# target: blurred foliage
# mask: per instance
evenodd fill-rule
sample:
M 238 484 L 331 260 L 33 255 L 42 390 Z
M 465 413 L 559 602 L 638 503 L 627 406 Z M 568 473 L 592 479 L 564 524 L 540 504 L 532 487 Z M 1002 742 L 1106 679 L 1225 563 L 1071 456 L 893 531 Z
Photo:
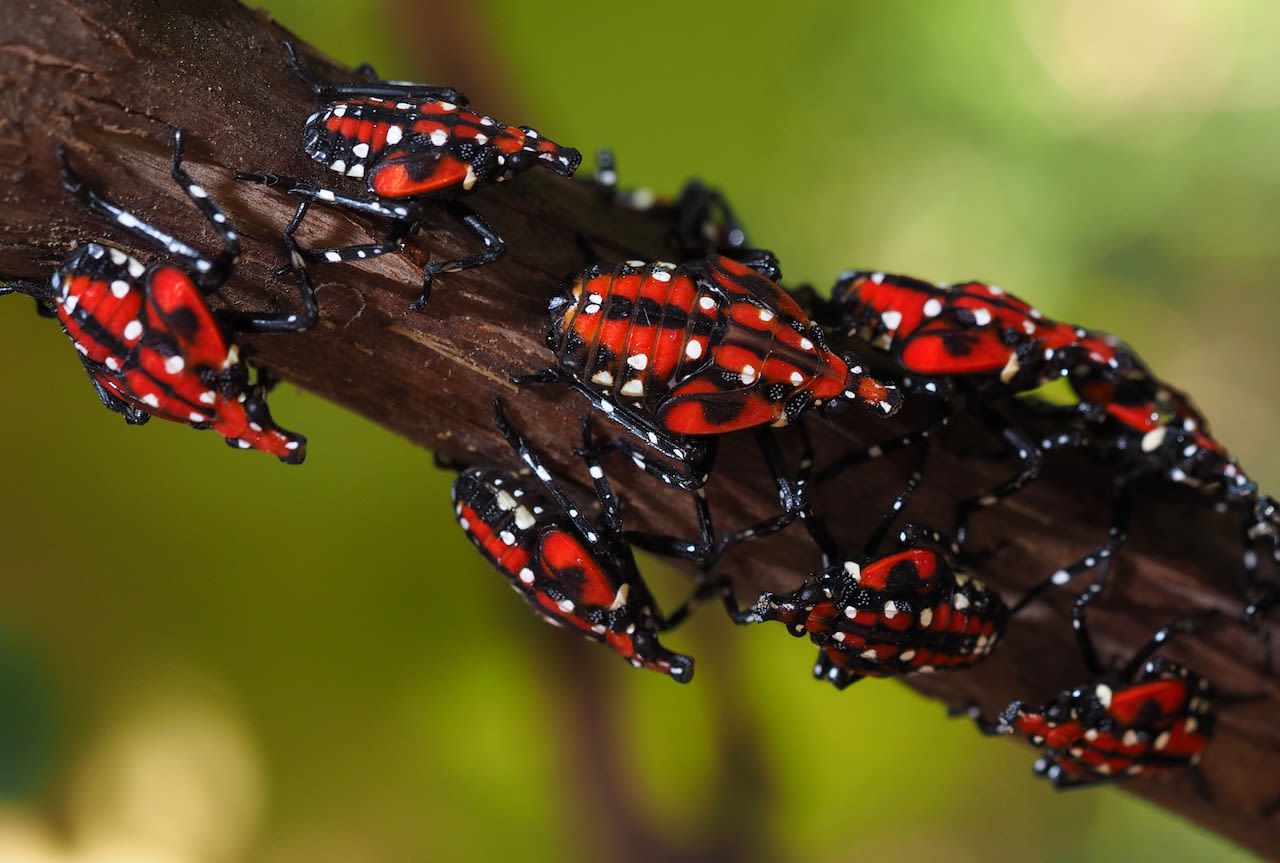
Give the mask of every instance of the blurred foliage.
M 100 408 L 64 338 L 13 298 L 0 304 L 0 384 L 7 406 L 0 424 L 0 544 L 4 549 L 0 676 L 5 712 L 0 790 L 25 796 L 0 812 L 0 859 L 87 860 L 107 848 L 131 860 L 197 861 L 530 860 L 598 859 L 616 845 L 611 810 L 675 847 L 735 840 L 767 859 L 1032 860 L 1241 859 L 1239 851 L 1115 790 L 1059 795 L 1030 775 L 1031 752 L 944 720 L 942 707 L 891 683 L 865 683 L 842 695 L 807 678 L 812 648 L 770 632 L 738 632 L 712 612 L 669 640 L 700 659 L 690 688 L 626 669 L 612 656 L 538 623 L 476 556 L 451 522 L 447 477 L 432 469 L 430 456 L 364 421 L 283 385 L 271 402 L 279 421 L 312 437 L 308 464 L 295 470 L 162 421 L 132 429 Z M 495 0 L 476 10 L 517 118 L 585 151 L 614 147 L 624 183 L 671 191 L 693 174 L 726 188 L 757 241 L 779 252 L 790 279 L 826 285 L 845 267 L 872 267 L 942 280 L 990 278 L 1057 316 L 1124 335 L 1164 375 L 1192 392 L 1249 471 L 1273 489 L 1280 474 L 1274 443 L 1280 356 L 1274 346 L 1276 247 L 1271 215 L 1280 203 L 1280 81 L 1276 61 L 1280 8 L 1263 0 L 998 0 L 986 3 L 619 4 L 592 7 Z M 279 22 L 348 64 L 370 59 L 388 76 L 432 80 L 434 42 L 459 36 L 396 26 L 407 6 L 284 1 L 268 4 Z M 596 766 L 628 777 L 619 800 L 578 780 Z

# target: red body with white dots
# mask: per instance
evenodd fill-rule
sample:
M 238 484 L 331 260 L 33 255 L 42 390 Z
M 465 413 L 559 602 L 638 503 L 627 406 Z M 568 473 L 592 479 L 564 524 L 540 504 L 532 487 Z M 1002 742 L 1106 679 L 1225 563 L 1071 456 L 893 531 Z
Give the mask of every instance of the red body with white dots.
M 452 486 L 455 514 L 460 526 L 485 557 L 506 577 L 540 618 L 551 624 L 569 628 L 590 639 L 605 643 L 634 666 L 661 672 L 682 683 L 692 678 L 693 659 L 666 650 L 658 641 L 658 619 L 628 547 L 611 554 L 606 549 L 621 542 L 598 529 L 583 536 L 574 517 L 562 512 L 554 502 L 534 490 L 532 479 L 508 472 L 474 468 L 463 471 Z
M 581 161 L 578 151 L 561 147 L 530 128 L 505 125 L 452 102 L 433 98 L 402 100 L 378 98 L 357 98 L 331 103 L 308 119 L 304 129 L 303 147 L 312 158 L 349 177 L 366 179 L 369 190 L 381 199 L 396 200 L 469 191 L 481 183 L 506 181 L 520 171 L 538 164 L 569 177 Z
M 124 405 L 146 415 L 216 430 L 234 447 L 266 451 L 289 463 L 300 463 L 305 455 L 306 438 L 274 426 L 259 388 L 248 386 L 248 369 L 240 362 L 238 352 L 190 276 L 179 268 L 166 265 L 145 265 L 117 249 L 91 243 L 76 249 L 52 276 L 49 301 L 96 383 Z
M 994 286 L 974 281 L 946 285 L 877 272 L 851 271 L 842 275 L 832 293 L 847 329 L 889 353 L 907 374 L 928 378 L 962 378 L 981 384 L 1005 386 L 1013 391 L 1030 390 L 1067 373 L 1073 365 L 1082 361 L 1102 370 L 1126 368 L 1129 357 L 1123 346 L 1103 334 L 1050 320 L 1028 304 Z
M 1213 732 L 1215 718 L 1207 681 L 1182 666 L 1159 657 L 1146 663 L 1139 677 L 1131 682 L 1109 678 L 1065 692 L 1041 708 L 1030 708 L 1016 701 L 1000 717 L 1001 730 L 1021 732 L 1046 751 L 1036 763 L 1035 771 L 1063 789 L 1117 778 L 1197 765 Z
M 794 636 L 806 635 L 821 648 L 814 675 L 843 688 L 865 676 L 882 677 L 969 667 L 983 660 L 1002 638 L 1010 613 L 998 593 L 978 580 L 956 570 L 939 550 L 922 545 L 909 545 L 896 552 L 861 564 L 849 560 L 806 581 L 798 590 L 785 594 L 765 594 L 740 618 L 740 622 L 781 621 Z
M 552 301 L 548 341 L 565 371 L 615 401 L 640 405 L 664 430 L 676 435 L 712 435 L 753 427 L 785 424 L 808 406 L 854 400 L 887 417 L 901 404 L 898 390 L 869 376 L 858 364 L 827 349 L 820 330 L 776 283 L 750 267 L 729 258 L 715 256 L 679 265 L 630 261 L 609 269 L 597 265 L 570 279 L 566 291 Z

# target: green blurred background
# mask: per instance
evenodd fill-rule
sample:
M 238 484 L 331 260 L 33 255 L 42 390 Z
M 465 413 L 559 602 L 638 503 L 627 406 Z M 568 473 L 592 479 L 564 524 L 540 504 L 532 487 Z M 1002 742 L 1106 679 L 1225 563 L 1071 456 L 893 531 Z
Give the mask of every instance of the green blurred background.
M 891 683 L 865 683 L 841 694 L 808 678 L 811 647 L 770 633 L 738 632 L 714 612 L 668 640 L 699 659 L 691 687 L 627 669 L 611 654 L 541 625 L 472 551 L 450 518 L 448 484 L 427 453 L 286 385 L 272 397 L 275 417 L 312 438 L 308 463 L 297 470 L 166 423 L 130 429 L 99 406 L 64 338 L 21 301 L 0 302 L 0 361 L 3 587 L 0 620 L 0 856 L 4 861 L 328 861 L 690 859 L 736 856 L 798 860 L 1099 861 L 1248 859 L 1224 843 L 1115 790 L 1059 795 L 1030 775 L 1031 751 L 944 720 L 942 707 Z M 281 24 L 346 63 L 372 60 L 384 75 L 449 83 L 520 112 L 508 117 L 589 153 L 606 144 L 616 151 L 624 183 L 671 191 L 693 174 L 726 188 L 757 241 L 779 252 L 790 279 L 828 285 L 844 267 L 872 267 L 938 279 L 988 278 L 1066 319 L 1125 335 L 1161 374 L 1191 391 L 1248 470 L 1274 491 L 1280 470 L 1274 444 L 1277 380 L 1274 213 L 1280 208 L 1280 6 L 1265 0 L 992 0 L 988 2 L 583 5 L 551 2 L 378 6 L 327 1 L 267 4 Z M 462 51 L 477 65 L 476 80 L 439 80 L 433 56 Z M 470 22 L 467 38 L 431 27 L 433 10 Z

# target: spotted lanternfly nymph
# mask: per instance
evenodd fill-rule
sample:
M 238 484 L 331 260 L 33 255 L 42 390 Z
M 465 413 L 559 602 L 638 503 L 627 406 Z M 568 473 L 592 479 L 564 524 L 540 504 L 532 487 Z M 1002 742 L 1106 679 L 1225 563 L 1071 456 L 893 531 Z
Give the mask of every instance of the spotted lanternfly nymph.
M 232 328 L 260 332 L 291 332 L 311 327 L 317 316 L 314 294 L 290 231 L 283 237 L 304 303 L 302 314 L 254 315 L 211 311 L 204 297 L 226 282 L 240 253 L 239 237 L 225 215 L 182 167 L 183 134 L 174 129 L 171 175 L 223 241 L 223 250 L 211 258 L 98 195 L 71 170 L 64 148 L 58 150 L 64 185 L 94 213 L 111 221 L 143 241 L 162 248 L 185 264 L 185 269 L 157 262 L 146 265 L 117 248 L 91 242 L 76 248 L 46 284 L 14 280 L 0 285 L 0 293 L 27 293 L 58 319 L 74 346 L 102 403 L 135 425 L 153 416 L 219 432 L 232 447 L 263 450 L 292 465 L 304 461 L 306 438 L 275 426 L 267 407 L 265 381 L 253 384 L 231 336 Z
M 951 284 L 935 284 L 905 276 L 852 270 L 841 275 L 833 289 L 832 302 L 847 329 L 885 351 L 923 389 L 943 390 L 961 379 L 978 388 L 999 388 L 1009 392 L 1028 391 L 1067 374 L 1073 366 L 1083 362 L 1097 369 L 1127 369 L 1129 357 L 1125 348 L 1105 334 L 1048 319 L 1034 307 L 992 285 L 974 281 Z
M 370 196 L 342 194 L 304 180 L 263 172 L 236 175 L 241 179 L 267 184 L 308 200 L 321 201 L 394 221 L 394 227 L 382 243 L 308 251 L 308 258 L 333 262 L 361 260 L 399 250 L 422 221 L 425 202 L 442 203 L 450 215 L 484 243 L 485 250 L 454 261 L 428 263 L 424 269 L 422 291 L 413 307 L 420 308 L 428 302 L 433 276 L 494 263 L 505 251 L 505 242 L 477 213 L 455 198 L 480 186 L 505 181 L 536 165 L 568 178 L 581 162 L 578 150 L 560 146 L 528 127 L 511 126 L 469 110 L 467 98 L 454 89 L 429 85 L 378 80 L 370 67 L 361 67 L 371 80 L 340 85 L 313 79 L 302 67 L 292 43 L 284 42 L 292 67 L 320 98 L 335 99 L 306 119 L 302 147 L 314 160 L 347 177 L 364 180 Z
M 495 403 L 498 426 L 533 475 L 472 467 L 461 472 L 452 489 L 455 513 L 460 526 L 485 557 L 505 576 L 541 618 L 554 625 L 567 627 L 612 648 L 634 666 L 667 674 L 679 682 L 689 682 L 693 673 L 693 658 L 666 650 L 657 637 L 672 623 L 661 616 L 636 565 L 630 546 L 623 538 L 618 503 L 587 440 L 585 458 L 602 507 L 601 517 L 595 524 L 586 518 L 524 441 L 508 424 L 499 403 Z
M 974 510 L 991 505 L 1019 490 L 1039 474 L 1043 453 L 1021 429 L 1002 422 L 982 401 L 988 395 L 1027 392 L 1068 374 L 1077 367 L 1087 366 L 1100 376 L 1115 377 L 1131 366 L 1132 354 L 1120 341 L 1106 334 L 1049 319 L 1027 303 L 993 285 L 975 281 L 952 284 L 935 284 L 906 276 L 855 270 L 842 274 L 834 286 L 830 309 L 839 326 L 882 350 L 901 368 L 907 389 L 949 399 L 957 389 L 976 395 L 968 401 L 973 415 L 1005 440 L 1022 465 L 1018 473 L 1007 481 L 958 504 L 956 538 L 964 544 L 968 517 Z
M 840 356 L 827 348 L 822 330 L 766 273 L 777 271 L 774 257 L 763 252 L 756 266 L 721 256 L 680 264 L 630 261 L 610 267 L 596 265 L 567 279 L 565 290 L 551 301 L 548 341 L 559 365 L 516 381 L 564 381 L 579 391 L 599 410 L 680 466 L 676 469 L 648 461 L 640 448 L 624 446 L 639 466 L 668 482 L 693 490 L 705 482 L 708 439 L 735 430 L 785 425 L 811 406 L 821 405 L 827 413 L 853 401 L 886 418 L 901 407 L 901 393 L 891 384 L 875 379 L 853 355 Z
M 940 537 L 913 525 L 901 533 L 897 552 L 869 559 L 841 561 L 805 581 L 797 590 L 784 594 L 763 594 L 753 606 L 736 616 L 739 623 L 781 621 L 796 637 L 807 635 L 820 649 L 813 675 L 842 689 L 865 677 L 883 677 L 967 668 L 985 659 L 1003 636 L 1010 612 L 998 593 L 981 581 L 959 571 Z
M 1014 700 L 990 731 L 997 733 L 1022 733 L 1045 751 L 1035 764 L 1035 771 L 1061 790 L 1137 775 L 1198 765 L 1214 729 L 1215 716 L 1209 682 L 1184 666 L 1153 654 L 1176 633 L 1193 631 L 1203 624 L 1207 617 L 1177 622 L 1162 628 L 1122 667 L 1107 672 L 1099 661 L 1085 623 L 1085 607 L 1102 588 L 1101 582 L 1093 585 L 1076 600 L 1072 620 L 1086 666 L 1093 678 L 1090 682 L 1063 692 L 1039 708 Z

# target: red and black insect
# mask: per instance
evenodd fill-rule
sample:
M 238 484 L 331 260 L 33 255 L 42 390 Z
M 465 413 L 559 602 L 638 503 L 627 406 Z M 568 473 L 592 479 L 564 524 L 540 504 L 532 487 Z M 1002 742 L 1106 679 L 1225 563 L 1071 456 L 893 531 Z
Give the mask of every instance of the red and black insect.
M 263 172 L 236 175 L 241 179 L 275 186 L 305 199 L 335 204 L 358 212 L 390 219 L 396 224 L 384 241 L 367 245 L 309 250 L 308 258 L 333 262 L 360 260 L 399 250 L 422 221 L 425 202 L 441 203 L 449 214 L 484 243 L 485 250 L 454 261 L 428 263 L 424 269 L 422 291 L 413 307 L 420 308 L 428 301 L 434 274 L 478 267 L 496 261 L 505 251 L 505 242 L 490 225 L 457 197 L 488 183 L 501 183 L 536 165 L 568 178 L 581 162 L 578 150 L 560 146 L 528 127 L 509 126 L 470 110 L 465 95 L 450 88 L 413 83 L 380 81 L 369 67 L 362 67 L 370 81 L 339 84 L 315 80 L 303 69 L 292 42 L 283 43 L 295 72 L 322 98 L 335 99 L 306 120 L 302 147 L 312 158 L 340 174 L 365 181 L 369 196 L 341 194 L 304 180 Z
M 1100 380 L 1114 379 L 1132 367 L 1135 358 L 1125 345 L 1107 334 L 1048 319 L 1036 308 L 992 285 L 975 281 L 952 284 L 935 284 L 906 276 L 851 270 L 841 275 L 834 288 L 831 306 L 840 326 L 886 352 L 902 371 L 906 388 L 949 400 L 957 388 L 982 397 L 967 402 L 977 418 L 1005 440 L 1021 462 L 1020 471 L 1009 480 L 958 504 L 956 538 L 964 544 L 969 514 L 1015 493 L 1038 475 L 1042 462 L 1042 451 L 1022 429 L 1002 421 L 982 400 L 990 395 L 1023 393 L 1087 367 Z
M 883 677 L 967 668 L 983 660 L 1002 639 L 1010 612 L 996 590 L 958 570 L 951 550 L 939 536 L 912 524 L 900 534 L 898 551 L 881 557 L 845 560 L 827 568 L 788 594 L 763 594 L 753 606 L 735 617 L 739 623 L 781 621 L 795 637 L 806 635 L 821 648 L 813 674 L 841 689 L 865 677 Z
M 821 328 L 812 322 L 791 297 L 763 273 L 777 271 L 774 257 L 763 252 L 756 266 L 721 256 L 680 264 L 629 261 L 609 268 L 597 264 L 569 278 L 563 291 L 551 301 L 548 341 L 559 365 L 516 381 L 564 381 L 582 393 L 596 408 L 681 467 L 677 469 L 649 462 L 639 448 L 623 445 L 639 466 L 668 482 L 690 490 L 702 486 L 714 437 L 731 431 L 785 425 L 813 405 L 829 413 L 853 401 L 881 416 L 892 416 L 902 403 L 895 385 L 875 379 L 855 357 L 829 351 Z
M 1093 678 L 1090 682 L 1066 691 L 1038 708 L 1014 700 L 989 731 L 996 733 L 1021 733 L 1046 751 L 1035 763 L 1035 771 L 1059 789 L 1078 787 L 1136 775 L 1197 766 L 1214 731 L 1215 717 L 1209 683 L 1189 668 L 1153 654 L 1175 634 L 1193 631 L 1203 625 L 1207 617 L 1176 622 L 1158 630 L 1129 661 L 1117 669 L 1105 670 L 1100 663 L 1086 625 L 1085 607 L 1103 589 L 1100 581 L 1081 594 L 1073 607 L 1073 623 L 1086 667 Z
M 1128 367 L 1129 355 L 1126 348 L 1108 335 L 1048 319 L 1034 307 L 990 284 L 973 281 L 947 285 L 878 272 L 850 271 L 841 275 L 834 288 L 832 300 L 846 328 L 883 350 L 922 388 L 946 391 L 962 380 L 979 389 L 998 388 L 1010 393 L 1028 391 L 1065 375 L 1078 364 L 1119 371 Z
M 261 374 L 254 385 L 231 337 L 232 328 L 258 332 L 292 332 L 310 327 L 318 316 L 314 296 L 290 229 L 283 237 L 305 307 L 301 314 L 255 315 L 211 311 L 204 297 L 227 281 L 239 256 L 239 238 L 226 216 L 182 167 L 183 133 L 174 129 L 171 175 L 221 238 L 224 249 L 211 258 L 98 195 L 70 168 L 64 147 L 57 150 L 65 187 L 93 212 L 113 222 L 143 241 L 163 248 L 186 266 L 141 262 L 118 249 L 92 242 L 76 248 L 54 273 L 48 285 L 14 280 L 0 286 L 0 293 L 26 293 L 58 320 L 72 341 L 102 403 L 136 425 L 153 416 L 219 432 L 232 447 L 266 451 L 291 464 L 303 462 L 306 438 L 274 425 L 265 400 L 267 386 Z
M 683 610 L 664 620 L 639 572 L 629 544 L 623 538 L 618 504 L 587 439 L 584 454 L 603 512 L 596 523 L 589 521 L 506 420 L 500 403 L 495 403 L 498 427 L 533 475 L 490 469 L 473 468 L 462 471 L 452 488 L 456 518 L 470 539 L 546 622 L 568 628 L 608 645 L 634 666 L 667 674 L 679 682 L 688 682 L 693 674 L 693 658 L 668 651 L 659 643 L 659 634 L 683 617 Z

